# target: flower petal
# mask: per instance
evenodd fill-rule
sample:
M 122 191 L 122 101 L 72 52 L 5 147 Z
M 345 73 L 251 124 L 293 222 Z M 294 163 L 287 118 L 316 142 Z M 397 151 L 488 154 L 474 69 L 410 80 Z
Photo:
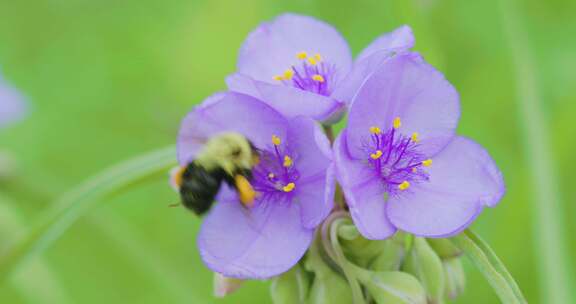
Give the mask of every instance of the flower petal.
M 386 213 L 385 188 L 379 179 L 374 175 L 374 171 L 360 161 L 352 160 L 346 148 L 346 136 L 344 132 L 336 140 L 334 146 L 334 156 L 337 174 L 337 178 L 341 186 L 351 213 L 354 222 L 361 234 L 368 239 L 386 239 L 395 233 L 396 229 L 387 218 Z
M 413 47 L 415 42 L 414 36 L 411 28 L 407 25 L 404 25 L 397 28 L 391 32 L 385 34 L 378 37 L 361 52 L 356 59 L 356 63 L 357 63 L 375 53 L 382 50 L 397 50 L 395 51 L 405 50 L 409 49 Z
M 312 241 L 314 229 L 303 228 L 300 216 L 299 204 L 280 203 L 274 204 L 274 202 L 261 204 L 249 210 L 245 208 L 237 201 L 221 202 L 216 204 L 204 220 L 198 238 L 198 245 L 202 259 L 209 268 L 228 277 L 243 279 L 266 279 L 285 272 L 297 263 L 304 254 Z
M 300 116 L 289 121 L 288 126 L 287 142 L 293 154 L 295 152 L 295 164 L 299 171 L 302 179 L 324 175 L 331 161 L 331 150 L 329 141 L 319 125 L 311 119 Z
M 378 70 L 380 66 L 385 60 L 389 59 L 396 54 L 394 51 L 386 50 L 380 50 L 361 60 L 356 62 L 351 70 L 335 89 L 331 96 L 333 99 L 338 100 L 350 105 L 356 94 L 365 82 L 374 72 Z
M 368 134 L 370 126 L 377 126 L 384 130 L 390 129 L 396 116 L 400 118 L 402 123 L 399 132 L 408 136 L 415 132 L 419 133 L 421 152 L 432 156 L 443 148 L 453 138 L 459 117 L 459 98 L 457 92 L 441 73 L 428 64 L 416 53 L 403 53 L 387 60 L 368 78 L 355 97 L 350 110 L 348 128 L 348 141 L 350 145 L 350 153 L 356 157 L 362 156 L 360 148 L 362 141 Z
M 346 42 L 338 32 L 329 24 L 311 17 L 293 14 L 284 14 L 269 22 L 261 24 L 258 28 L 249 34 L 240 51 L 238 66 L 238 71 L 260 81 L 271 82 L 273 76 L 279 74 L 297 62 L 296 54 L 303 51 L 309 54 L 320 53 L 324 61 L 335 65 L 340 75 L 344 75 L 350 68 L 352 61 L 351 53 Z
M 291 149 L 295 155 L 295 165 L 299 170 L 300 177 L 298 181 L 294 195 L 295 201 L 300 204 L 303 224 L 306 228 L 314 228 L 332 211 L 334 195 L 335 185 L 334 169 L 331 162 L 332 153 L 329 141 L 319 124 L 310 119 L 301 116 L 289 121 L 287 140 Z
M 404 25 L 389 33 L 383 35 L 378 38 L 362 51 L 355 61 L 352 69 L 339 84 L 331 95 L 334 99 L 342 101 L 349 104 L 364 82 L 372 73 L 376 71 L 383 61 L 389 58 L 396 53 L 401 53 L 413 47 L 414 45 L 414 37 L 411 29 L 408 25 Z
M 201 149 L 206 140 L 216 134 L 229 131 L 239 132 L 248 138 L 257 147 L 262 147 L 269 145 L 272 135 L 285 137 L 287 121 L 281 114 L 262 102 L 250 96 L 242 94 L 229 92 L 217 94 L 208 98 L 200 105 L 194 108 L 183 120 L 178 138 L 178 159 L 181 165 L 185 165 L 193 159 Z
M 455 235 L 469 226 L 485 206 L 495 206 L 504 194 L 505 190 L 502 176 L 491 157 L 481 146 L 469 139 L 457 136 L 434 158 L 431 166 L 427 169 L 430 175 L 430 181 L 412 186 L 409 192 L 390 199 L 387 209 L 388 218 L 398 228 L 420 236 L 431 237 L 445 237 Z
M 331 98 L 292 87 L 283 85 L 271 84 L 253 79 L 240 73 L 237 73 L 230 76 L 226 79 L 229 89 L 233 91 L 239 92 L 253 96 L 263 101 L 287 117 L 290 118 L 302 115 L 322 122 L 327 121 L 331 121 L 342 116 L 344 109 L 344 104 Z
M 0 128 L 4 127 L 9 124 L 17 121 L 21 119 L 25 114 L 26 110 L 26 106 L 24 102 L 23 98 L 19 92 L 4 82 L 0 74 Z
M 334 204 L 335 182 L 335 169 L 333 164 L 331 164 L 323 175 L 319 176 L 312 180 L 309 179 L 298 184 L 295 195 L 295 200 L 301 207 L 301 216 L 304 227 L 313 229 L 318 225 L 329 215 L 333 208 Z

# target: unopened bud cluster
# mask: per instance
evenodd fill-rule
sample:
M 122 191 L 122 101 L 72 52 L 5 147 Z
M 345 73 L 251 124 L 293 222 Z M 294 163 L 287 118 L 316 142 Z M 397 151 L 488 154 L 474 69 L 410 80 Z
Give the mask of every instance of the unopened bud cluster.
M 461 261 L 461 251 L 448 239 L 425 239 L 401 232 L 386 240 L 368 240 L 362 237 L 350 220 L 345 216 L 339 220 L 328 220 L 315 241 L 303 260 L 290 271 L 274 279 L 271 288 L 272 299 L 275 304 L 316 303 L 336 304 L 363 303 L 443 303 L 448 299 L 453 299 L 462 293 L 465 285 L 465 276 Z

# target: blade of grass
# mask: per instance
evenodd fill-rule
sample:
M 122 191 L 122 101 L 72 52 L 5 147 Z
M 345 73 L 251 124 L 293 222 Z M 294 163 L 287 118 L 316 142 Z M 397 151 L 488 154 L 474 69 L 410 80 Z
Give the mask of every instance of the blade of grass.
M 532 54 L 525 29 L 522 25 L 517 8 L 514 1 L 501 1 L 501 14 L 505 35 L 510 47 L 512 60 L 517 81 L 517 104 L 523 132 L 522 137 L 524 148 L 528 156 L 527 164 L 530 168 L 534 194 L 532 205 L 534 223 L 533 227 L 536 239 L 535 243 L 538 260 L 536 264 L 539 268 L 541 291 L 541 303 L 576 303 L 571 292 L 570 286 L 575 286 L 570 273 L 571 266 L 568 259 L 565 232 L 562 215 L 562 207 L 556 172 L 552 160 L 548 138 L 550 133 L 544 114 L 536 74 L 536 64 Z
M 43 302 L 54 303 L 72 303 L 72 302 L 62 285 L 57 275 L 44 259 L 37 259 L 21 270 L 23 271 L 11 278 L 10 284 L 18 293 L 18 295 L 30 303 L 39 303 Z M 0 230 L 3 240 L 12 239 L 26 229 L 21 216 L 14 207 L 14 203 L 9 199 L 0 195 Z M 2 246 L 6 244 L 0 244 Z
M 504 265 L 486 243 L 471 231 L 468 230 L 452 238 L 453 243 L 462 250 L 484 276 L 499 297 L 502 303 L 507 304 L 523 304 L 527 303 L 517 284 L 512 277 Z
M 16 268 L 32 257 L 39 254 L 60 237 L 76 220 L 82 216 L 93 206 L 97 199 L 107 195 L 111 195 L 125 188 L 138 184 L 151 178 L 168 174 L 167 170 L 176 164 L 174 146 L 141 156 L 111 168 L 85 182 L 75 189 L 67 193 L 57 200 L 43 218 L 24 237 L 14 244 L 8 252 L 0 257 L 0 282 L 7 278 Z

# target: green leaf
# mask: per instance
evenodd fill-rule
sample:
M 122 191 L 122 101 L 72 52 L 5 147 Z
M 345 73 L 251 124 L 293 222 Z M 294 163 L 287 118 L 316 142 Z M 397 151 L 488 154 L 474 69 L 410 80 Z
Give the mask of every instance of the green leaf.
M 383 272 L 375 272 L 356 268 L 356 272 L 360 281 L 377 304 L 426 304 L 426 294 L 424 288 L 415 277 L 407 273 L 397 271 Z
M 0 257 L 0 282 L 10 275 L 17 267 L 32 257 L 41 253 L 64 233 L 73 223 L 90 210 L 97 201 L 106 195 L 110 195 L 145 181 L 150 178 L 160 176 L 167 177 L 167 171 L 176 164 L 174 146 L 141 156 L 111 168 L 85 182 L 75 189 L 65 194 L 53 204 L 51 208 L 36 225 L 4 255 Z
M 418 278 L 424 287 L 428 296 L 429 303 L 442 303 L 444 296 L 444 272 L 441 259 L 429 245 L 425 239 L 417 237 L 415 239 L 411 250 L 404 265 L 405 271 L 412 274 Z
M 272 280 L 271 289 L 270 291 L 273 303 L 278 304 L 304 304 L 307 297 L 309 289 L 309 278 L 299 264 L 298 264 L 287 272 L 281 275 L 276 277 Z
M 468 229 L 462 233 L 450 239 L 471 259 L 471 260 L 492 287 L 502 302 L 505 303 L 522 304 L 527 303 L 521 291 L 511 275 L 507 270 L 503 264 L 487 244 L 478 236 Z

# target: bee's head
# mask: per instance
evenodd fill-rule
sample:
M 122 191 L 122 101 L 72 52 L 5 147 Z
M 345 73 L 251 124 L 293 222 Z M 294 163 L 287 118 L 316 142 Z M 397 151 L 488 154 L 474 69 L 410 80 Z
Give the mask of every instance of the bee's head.
M 256 149 L 250 141 L 239 133 L 229 132 L 227 133 L 223 133 L 212 138 L 207 142 L 202 154 L 198 158 L 203 165 L 211 167 L 220 167 L 226 171 L 231 176 L 238 172 L 250 172 L 252 168 L 258 161 L 258 153 Z

